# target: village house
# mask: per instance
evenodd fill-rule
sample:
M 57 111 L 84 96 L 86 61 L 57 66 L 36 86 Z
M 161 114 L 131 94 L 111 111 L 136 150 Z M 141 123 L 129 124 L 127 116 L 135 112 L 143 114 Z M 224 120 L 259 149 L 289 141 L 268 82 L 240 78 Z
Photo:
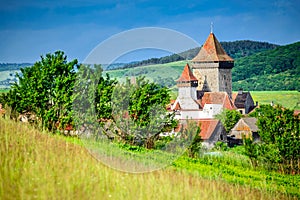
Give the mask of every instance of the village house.
M 252 97 L 250 93 L 251 92 L 244 92 L 243 89 L 238 89 L 240 90 L 236 93 L 232 95 L 234 96 L 232 97 L 234 104 L 239 112 L 242 114 L 247 114 L 251 111 L 256 107 L 258 106 L 258 101 L 254 106 L 254 102 Z
M 244 137 L 246 138 L 250 138 L 254 141 L 259 141 L 260 138 L 258 132 L 258 128 L 256 124 L 257 120 L 255 117 L 244 117 L 246 118 L 241 118 L 237 123 L 232 129 L 230 132 L 230 137 L 228 137 L 228 145 L 231 146 L 242 144 L 242 141 Z
M 201 131 L 200 135 L 207 147 L 212 147 L 216 141 L 226 141 L 226 133 L 224 128 L 219 120 L 215 119 L 216 115 L 221 113 L 223 109 L 235 110 L 239 110 L 242 114 L 246 114 L 255 108 L 250 92 L 244 92 L 241 90 L 236 94 L 232 94 L 232 75 L 231 70 L 234 66 L 234 61 L 224 50 L 212 31 L 197 55 L 192 59 L 191 64 L 186 64 L 179 79 L 177 80 L 178 94 L 177 98 L 171 105 L 171 110 L 175 112 L 175 118 L 179 120 L 181 125 L 188 119 L 196 120 L 201 127 Z

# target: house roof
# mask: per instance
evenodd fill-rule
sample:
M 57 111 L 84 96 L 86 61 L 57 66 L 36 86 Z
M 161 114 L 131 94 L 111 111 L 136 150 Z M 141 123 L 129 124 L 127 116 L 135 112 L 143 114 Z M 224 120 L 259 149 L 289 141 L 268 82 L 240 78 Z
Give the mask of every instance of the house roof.
M 200 121 L 199 119 L 199 124 L 201 127 L 201 131 L 200 133 L 201 139 L 206 140 L 210 138 L 215 130 L 219 122 L 219 120 L 213 119 L 201 119 Z
M 205 92 L 201 100 L 201 104 L 203 105 L 208 104 L 219 104 L 223 105 L 223 108 L 229 109 L 231 110 L 236 108 L 234 104 L 227 93 L 225 92 Z
M 247 97 L 249 94 L 249 92 L 243 92 L 241 93 L 236 93 L 232 95 L 232 97 L 234 104 L 237 108 L 245 108 L 245 104 Z
M 240 120 L 244 121 L 245 124 L 248 125 L 248 126 L 252 132 L 257 132 L 258 130 L 258 128 L 256 124 L 257 120 L 255 117 L 245 117 L 247 118 L 243 118 Z
M 193 74 L 188 63 L 187 63 L 184 68 L 182 73 L 180 77 L 177 81 L 177 82 L 188 81 L 198 81 L 198 80 Z
M 234 61 L 231 57 L 227 55 L 227 54 L 213 33 L 210 33 L 210 34 L 199 52 L 192 60 L 194 62 L 204 62 L 223 61 Z
M 216 119 L 202 119 L 200 120 L 195 120 L 200 128 L 201 129 L 200 134 L 202 140 L 206 140 L 210 139 L 210 138 L 213 134 L 217 126 L 220 121 Z M 181 129 L 186 128 L 187 128 L 187 124 L 185 123 L 179 123 L 177 127 L 176 127 L 174 131 L 177 132 L 181 131 Z
M 177 102 L 179 101 L 175 102 L 175 107 L 174 105 L 173 110 L 181 110 L 181 107 L 179 102 Z

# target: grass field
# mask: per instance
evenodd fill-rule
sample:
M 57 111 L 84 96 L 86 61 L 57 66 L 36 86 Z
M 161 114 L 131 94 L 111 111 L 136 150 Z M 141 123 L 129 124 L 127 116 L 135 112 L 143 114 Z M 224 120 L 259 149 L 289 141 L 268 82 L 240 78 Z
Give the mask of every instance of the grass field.
M 117 171 L 105 166 L 91 156 L 83 146 L 79 139 L 60 136 L 54 136 L 46 132 L 42 133 L 27 125 L 0 118 L 0 199 L 296 199 L 299 194 L 299 187 L 300 177 L 266 172 L 253 169 L 246 158 L 233 152 L 228 152 L 224 157 L 214 158 L 192 159 L 182 156 L 169 167 L 150 173 L 133 174 Z
M 153 79 L 158 77 L 167 78 L 169 77 L 175 79 L 179 78 L 181 74 L 184 67 L 188 61 L 176 61 L 178 62 L 173 62 L 171 63 L 151 65 L 139 67 L 124 69 L 113 70 L 109 71 L 105 71 L 105 73 L 109 73 L 109 74 L 112 78 L 116 78 L 121 81 L 123 81 L 127 78 L 129 78 L 133 76 L 137 76 L 144 75 L 150 80 L 153 81 Z
M 9 91 L 9 89 L 0 89 L 0 93 L 5 93 Z
M 260 105 L 261 104 L 269 104 L 273 101 L 274 104 L 279 104 L 284 106 L 285 107 L 292 109 L 300 110 L 300 92 L 296 91 L 251 91 L 251 95 L 252 95 L 254 101 L 258 101 Z

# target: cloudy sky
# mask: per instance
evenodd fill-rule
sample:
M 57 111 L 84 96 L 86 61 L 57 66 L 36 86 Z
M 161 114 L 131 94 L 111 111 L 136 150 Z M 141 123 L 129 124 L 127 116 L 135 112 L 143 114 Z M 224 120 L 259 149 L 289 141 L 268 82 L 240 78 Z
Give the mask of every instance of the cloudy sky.
M 47 0 L 43 1 L 35 0 L 1 0 L 0 13 L 0 63 L 13 62 L 34 62 L 40 59 L 41 55 L 58 50 L 64 51 L 70 59 L 77 58 L 81 63 L 92 49 L 106 39 L 113 35 L 133 28 L 150 27 L 160 27 L 173 29 L 189 36 L 201 44 L 205 41 L 210 31 L 210 23 L 214 22 L 214 33 L 220 41 L 250 40 L 263 41 L 282 45 L 300 41 L 300 0 L 269 0 L 265 1 L 259 0 L 248 1 L 234 0 L 216 0 L 212 1 L 206 0 L 173 1 L 167 0 L 146 0 L 130 1 L 98 0 L 75 1 L 59 0 Z

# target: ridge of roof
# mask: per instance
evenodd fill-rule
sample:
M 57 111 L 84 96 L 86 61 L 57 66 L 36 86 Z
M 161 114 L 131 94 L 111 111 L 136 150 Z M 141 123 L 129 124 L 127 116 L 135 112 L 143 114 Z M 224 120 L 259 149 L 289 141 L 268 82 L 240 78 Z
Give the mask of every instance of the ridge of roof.
M 194 62 L 204 62 L 223 61 L 234 61 L 234 59 L 232 58 L 227 54 L 214 34 L 214 33 L 211 32 L 208 37 L 204 44 L 197 55 L 191 60 Z
M 231 110 L 236 108 L 234 104 L 227 93 L 225 92 L 205 92 L 203 96 L 201 101 L 202 105 L 209 104 L 219 104 L 223 105 L 223 108 L 229 109 Z
M 188 81 L 198 81 L 198 80 L 193 74 L 188 63 L 187 63 L 184 68 L 182 73 L 180 77 L 177 81 L 177 82 Z

